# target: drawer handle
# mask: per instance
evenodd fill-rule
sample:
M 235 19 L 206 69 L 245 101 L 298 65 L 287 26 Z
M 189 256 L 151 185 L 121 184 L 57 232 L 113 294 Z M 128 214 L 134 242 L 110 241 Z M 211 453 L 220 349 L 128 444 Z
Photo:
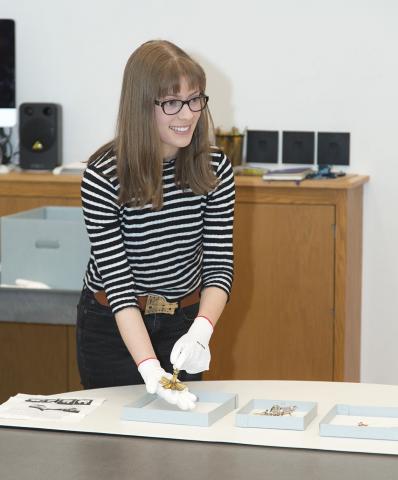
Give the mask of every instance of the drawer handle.
M 39 249 L 56 249 L 60 248 L 60 244 L 59 241 L 55 240 L 36 240 L 35 243 L 35 247 Z

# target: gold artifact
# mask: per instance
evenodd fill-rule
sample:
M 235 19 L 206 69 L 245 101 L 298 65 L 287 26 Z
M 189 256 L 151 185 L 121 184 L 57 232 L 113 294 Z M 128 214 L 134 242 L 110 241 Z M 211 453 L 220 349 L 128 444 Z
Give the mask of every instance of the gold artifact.
M 244 136 L 235 126 L 229 131 L 225 131 L 217 128 L 215 132 L 216 141 L 216 145 L 223 150 L 230 160 L 233 167 L 234 166 L 241 165 L 242 161 L 242 154 L 243 140 Z
M 178 378 L 179 370 L 177 369 L 173 369 L 173 374 L 171 380 L 166 377 L 161 377 L 160 382 L 163 388 L 173 390 L 181 391 L 187 388 L 187 386 L 179 381 Z

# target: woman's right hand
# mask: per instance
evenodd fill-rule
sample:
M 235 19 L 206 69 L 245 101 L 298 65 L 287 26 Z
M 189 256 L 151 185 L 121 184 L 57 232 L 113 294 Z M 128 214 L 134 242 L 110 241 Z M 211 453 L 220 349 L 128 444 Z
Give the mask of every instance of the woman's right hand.
M 191 410 L 195 408 L 197 397 L 186 388 L 180 391 L 176 390 L 166 389 L 160 384 L 161 377 L 165 377 L 171 379 L 172 375 L 168 373 L 160 366 L 160 362 L 154 358 L 145 360 L 139 364 L 138 369 L 145 383 L 148 393 L 154 394 L 155 393 L 169 403 L 176 405 L 183 410 Z

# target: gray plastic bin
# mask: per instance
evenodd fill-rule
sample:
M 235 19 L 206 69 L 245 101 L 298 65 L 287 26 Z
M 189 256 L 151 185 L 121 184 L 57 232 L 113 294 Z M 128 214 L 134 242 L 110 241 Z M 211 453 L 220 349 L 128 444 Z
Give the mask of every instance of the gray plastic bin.
M 88 237 L 85 227 L 81 207 L 44 207 L 1 217 L 1 284 L 14 285 L 17 278 L 42 282 L 55 289 L 68 290 L 80 290 L 88 261 L 90 250 Z

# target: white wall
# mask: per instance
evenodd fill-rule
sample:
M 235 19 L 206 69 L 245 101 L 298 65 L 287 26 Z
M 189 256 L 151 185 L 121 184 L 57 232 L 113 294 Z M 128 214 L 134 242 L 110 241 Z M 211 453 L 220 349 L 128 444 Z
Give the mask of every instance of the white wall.
M 16 19 L 17 25 L 17 75 L 18 103 L 26 101 L 54 101 L 62 104 L 64 120 L 64 163 L 85 159 L 97 147 L 112 137 L 123 68 L 130 53 L 141 43 L 151 38 L 163 38 L 176 42 L 200 61 L 207 71 L 212 111 L 216 126 L 281 130 L 296 129 L 351 131 L 351 171 L 370 175 L 371 180 L 365 189 L 364 222 L 364 259 L 362 351 L 362 381 L 382 383 L 398 383 L 398 218 L 397 112 L 398 108 L 398 4 L 393 0 L 249 0 L 234 3 L 230 0 L 170 2 L 155 0 L 138 1 L 130 0 L 0 0 L 0 17 Z

